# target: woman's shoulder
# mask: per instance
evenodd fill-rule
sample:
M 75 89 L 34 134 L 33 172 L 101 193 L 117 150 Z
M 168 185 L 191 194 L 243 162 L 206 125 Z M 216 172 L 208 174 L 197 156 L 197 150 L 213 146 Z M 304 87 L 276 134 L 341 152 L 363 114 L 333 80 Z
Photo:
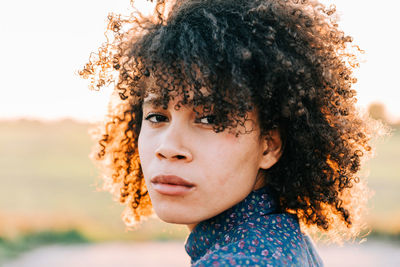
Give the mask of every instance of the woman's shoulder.
M 225 236 L 214 245 L 214 249 L 210 250 L 205 256 L 193 265 L 194 266 L 251 266 L 323 266 L 314 248 L 305 235 L 301 232 L 296 216 L 285 213 L 278 213 L 276 214 L 270 214 L 255 218 L 250 218 L 224 235 Z

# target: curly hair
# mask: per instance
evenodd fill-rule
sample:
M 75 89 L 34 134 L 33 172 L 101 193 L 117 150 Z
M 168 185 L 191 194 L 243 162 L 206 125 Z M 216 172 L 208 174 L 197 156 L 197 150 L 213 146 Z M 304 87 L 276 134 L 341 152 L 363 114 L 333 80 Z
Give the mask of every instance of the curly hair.
M 108 39 L 80 72 L 84 78 L 91 78 L 91 88 L 99 89 L 112 83 L 119 98 L 116 105 L 111 107 L 94 153 L 96 161 L 102 166 L 106 187 L 127 206 L 123 216 L 127 226 L 132 225 L 153 212 L 150 199 L 145 185 L 138 152 L 138 138 L 141 127 L 143 99 L 150 93 L 158 96 L 152 103 L 166 109 L 171 99 L 180 95 L 181 99 L 175 107 L 191 105 L 196 113 L 199 106 L 215 115 L 214 129 L 216 133 L 227 130 L 237 135 L 245 133 L 236 130 L 247 120 L 246 113 L 256 108 L 258 115 L 261 133 L 267 135 L 273 129 L 279 129 L 284 147 L 280 160 L 271 169 L 263 170 L 267 184 L 278 194 L 281 210 L 297 215 L 304 226 L 327 234 L 343 230 L 351 237 L 358 233 L 361 221 L 359 216 L 368 198 L 368 189 L 359 177 L 361 163 L 371 152 L 370 140 L 373 133 L 372 121 L 364 118 L 355 106 L 357 92 L 351 88 L 356 81 L 352 70 L 358 66 L 358 54 L 363 52 L 338 26 L 334 7 L 328 8 L 314 0 L 178 0 L 171 2 L 157 0 L 154 15 L 145 17 L 137 11 L 126 17 L 110 13 L 108 27 Z

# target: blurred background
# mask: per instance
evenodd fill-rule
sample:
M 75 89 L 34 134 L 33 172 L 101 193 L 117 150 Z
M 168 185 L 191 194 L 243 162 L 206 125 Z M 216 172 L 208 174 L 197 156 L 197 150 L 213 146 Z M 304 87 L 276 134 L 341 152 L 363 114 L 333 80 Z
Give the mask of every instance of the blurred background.
M 163 223 L 156 218 L 151 218 L 134 231 L 127 231 L 120 217 L 123 207 L 112 200 L 111 195 L 100 190 L 102 182 L 88 156 L 94 144 L 87 131 L 104 116 L 112 88 L 98 92 L 88 90 L 88 81 L 80 79 L 76 73 L 86 62 L 91 52 L 96 51 L 100 44 L 105 41 L 104 32 L 108 13 L 113 12 L 128 14 L 130 10 L 129 0 L 88 0 L 82 1 L 19 0 L 0 2 L 0 54 L 2 61 L 0 70 L 0 266 L 163 266 L 190 266 L 183 244 L 188 233 L 186 227 Z M 393 0 L 382 0 L 378 2 L 370 0 L 324 0 L 328 6 L 334 2 L 341 18 L 339 26 L 367 52 L 363 55 L 361 68 L 356 71 L 359 108 L 393 128 L 393 134 L 384 140 L 378 140 L 376 157 L 365 166 L 363 173 L 369 173 L 367 180 L 375 194 L 370 203 L 370 212 L 367 219 L 371 232 L 363 244 L 353 243 L 342 246 L 317 244 L 326 266 L 400 266 L 400 104 L 400 88 L 398 77 L 400 57 L 397 13 L 400 8 L 400 2 Z M 153 4 L 137 0 L 136 6 L 144 12 L 151 9 Z

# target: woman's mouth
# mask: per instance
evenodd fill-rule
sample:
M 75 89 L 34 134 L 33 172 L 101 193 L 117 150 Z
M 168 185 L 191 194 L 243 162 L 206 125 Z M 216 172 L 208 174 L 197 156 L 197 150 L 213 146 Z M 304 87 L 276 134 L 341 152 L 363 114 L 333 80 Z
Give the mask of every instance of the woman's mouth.
M 172 175 L 160 175 L 156 176 L 151 179 L 151 183 L 155 191 L 156 191 L 161 194 L 173 196 L 184 195 L 188 193 L 193 190 L 194 190 L 195 186 L 194 184 L 180 177 Z

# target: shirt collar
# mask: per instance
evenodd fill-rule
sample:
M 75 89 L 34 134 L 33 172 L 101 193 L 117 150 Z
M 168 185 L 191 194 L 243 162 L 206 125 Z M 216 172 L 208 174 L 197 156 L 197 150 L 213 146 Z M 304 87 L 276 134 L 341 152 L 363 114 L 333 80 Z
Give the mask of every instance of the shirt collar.
M 191 258 L 193 262 L 200 258 L 207 253 L 207 251 L 223 238 L 226 233 L 235 227 L 251 219 L 255 219 L 262 216 L 276 211 L 277 207 L 275 199 L 271 190 L 267 186 L 260 189 L 254 190 L 243 200 L 237 204 L 212 218 L 208 219 L 197 224 L 188 237 L 185 246 L 185 250 Z

